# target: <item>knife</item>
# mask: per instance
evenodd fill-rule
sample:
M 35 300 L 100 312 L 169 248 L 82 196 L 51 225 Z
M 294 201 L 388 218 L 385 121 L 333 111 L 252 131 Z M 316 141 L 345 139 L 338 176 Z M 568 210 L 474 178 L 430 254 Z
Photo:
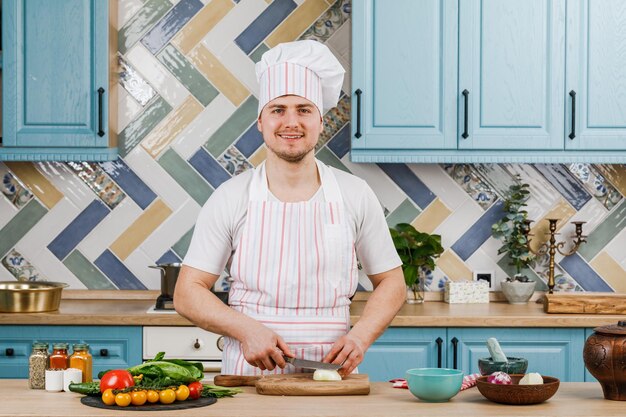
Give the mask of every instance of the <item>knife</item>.
M 307 360 L 283 356 L 284 360 L 289 363 L 297 367 L 311 369 L 336 370 L 340 369 L 341 365 L 316 361 Z

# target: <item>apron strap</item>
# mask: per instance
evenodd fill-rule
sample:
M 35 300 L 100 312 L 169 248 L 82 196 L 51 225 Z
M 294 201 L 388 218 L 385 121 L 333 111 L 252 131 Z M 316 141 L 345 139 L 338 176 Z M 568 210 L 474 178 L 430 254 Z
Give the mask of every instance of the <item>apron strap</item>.
M 320 177 L 321 185 L 325 200 L 328 203 L 333 202 L 338 203 L 341 207 L 343 204 L 343 200 L 335 175 L 330 168 L 319 160 L 315 159 Z M 265 160 L 255 170 L 249 187 L 249 201 L 269 201 L 269 190 L 265 166 Z

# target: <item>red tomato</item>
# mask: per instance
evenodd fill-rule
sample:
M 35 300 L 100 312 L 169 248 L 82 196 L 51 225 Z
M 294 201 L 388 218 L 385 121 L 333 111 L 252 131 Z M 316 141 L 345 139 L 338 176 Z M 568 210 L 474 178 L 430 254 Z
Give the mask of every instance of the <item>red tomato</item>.
M 134 381 L 132 375 L 128 371 L 121 369 L 117 370 L 112 370 L 105 373 L 102 377 L 100 381 L 100 391 L 103 392 L 107 389 L 123 389 L 129 387 L 134 386 Z
M 200 398 L 203 386 L 202 383 L 198 382 L 193 382 L 189 384 L 188 383 L 189 393 L 189 398 L 192 399 L 196 399 Z

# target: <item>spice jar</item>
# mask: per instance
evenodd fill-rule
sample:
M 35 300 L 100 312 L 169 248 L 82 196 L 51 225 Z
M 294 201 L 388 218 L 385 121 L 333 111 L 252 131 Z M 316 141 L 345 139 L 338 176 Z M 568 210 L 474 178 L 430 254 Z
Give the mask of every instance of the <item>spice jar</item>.
M 68 368 L 68 343 L 53 343 L 53 352 L 49 359 L 49 368 L 52 369 L 63 370 Z
M 92 382 L 92 365 L 93 361 L 92 356 L 89 351 L 89 345 L 85 343 L 77 343 L 73 345 L 73 352 L 69 360 L 70 368 L 80 369 L 82 372 L 82 382 Z
M 45 389 L 45 371 L 48 365 L 49 356 L 48 351 L 48 343 L 34 342 L 32 345 L 32 350 L 29 359 L 29 388 L 34 389 Z

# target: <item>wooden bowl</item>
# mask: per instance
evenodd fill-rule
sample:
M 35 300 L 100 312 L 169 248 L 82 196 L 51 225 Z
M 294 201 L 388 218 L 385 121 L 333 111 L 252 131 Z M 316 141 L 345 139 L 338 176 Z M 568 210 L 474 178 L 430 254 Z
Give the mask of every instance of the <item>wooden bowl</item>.
M 513 384 L 507 385 L 492 384 L 487 381 L 488 376 L 482 376 L 477 379 L 477 384 L 478 389 L 483 396 L 489 400 L 497 403 L 515 405 L 522 405 L 537 404 L 545 401 L 552 397 L 558 389 L 560 382 L 558 378 L 547 376 L 543 376 L 544 383 L 540 385 L 519 385 L 519 380 L 525 375 L 521 374 L 512 374 L 511 377 Z

